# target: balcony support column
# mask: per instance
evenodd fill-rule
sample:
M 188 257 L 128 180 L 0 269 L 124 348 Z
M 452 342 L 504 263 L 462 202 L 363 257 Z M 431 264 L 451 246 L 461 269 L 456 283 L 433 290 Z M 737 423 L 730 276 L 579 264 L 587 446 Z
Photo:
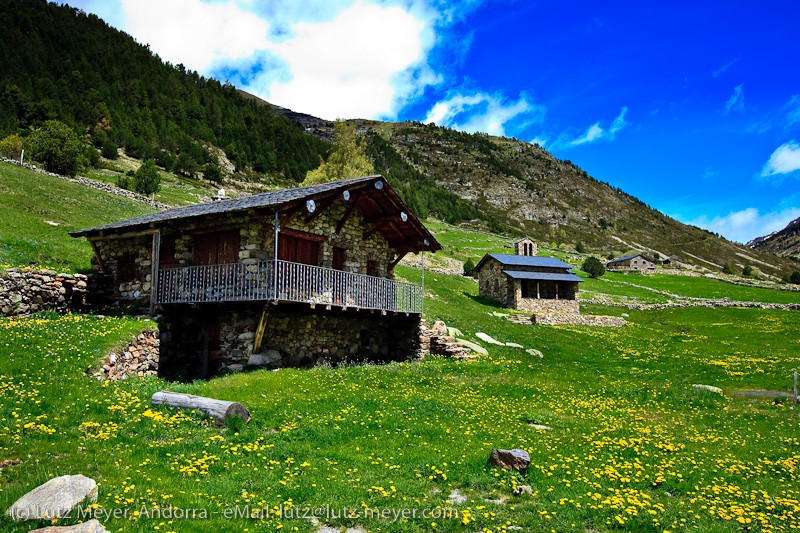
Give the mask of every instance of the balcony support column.
M 152 236 L 151 263 L 150 303 L 149 313 L 151 317 L 155 314 L 156 298 L 157 294 L 159 266 L 160 244 L 160 229 L 156 229 Z

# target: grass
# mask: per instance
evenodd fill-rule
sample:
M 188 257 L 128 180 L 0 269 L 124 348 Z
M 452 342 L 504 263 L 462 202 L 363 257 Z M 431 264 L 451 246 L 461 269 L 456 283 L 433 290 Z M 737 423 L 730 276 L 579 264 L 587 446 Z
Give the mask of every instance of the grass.
M 653 275 L 623 274 L 608 272 L 603 277 L 610 281 L 623 281 L 671 293 L 680 296 L 707 298 L 722 298 L 727 297 L 732 300 L 741 301 L 750 301 L 787 304 L 800 302 L 800 292 L 779 290 L 757 287 L 740 286 L 703 277 L 695 277 L 663 274 Z
M 800 314 L 774 310 L 692 308 L 630 313 L 631 326 L 619 329 L 523 326 L 491 314 L 499 309 L 477 297 L 475 283 L 456 276 L 426 275 L 426 319 L 443 318 L 473 340 L 477 331 L 544 351 L 542 360 L 516 348 L 490 346 L 490 356 L 467 362 L 433 357 L 421 362 L 257 372 L 180 385 L 151 378 L 100 384 L 82 373 L 108 348 L 149 323 L 125 319 L 46 315 L 27 320 L 0 319 L 0 458 L 24 461 L 0 472 L 0 504 L 5 507 L 32 488 L 56 475 L 83 473 L 100 482 L 99 512 L 175 507 L 206 510 L 207 518 L 101 518 L 108 530 L 168 532 L 314 530 L 309 521 L 263 513 L 257 518 L 224 518 L 227 509 L 323 506 L 357 508 L 359 516 L 322 519 L 338 529 L 360 525 L 371 531 L 505 531 L 512 525 L 530 531 L 781 531 L 797 525 L 800 514 L 800 433 L 795 409 L 763 399 L 734 399 L 691 387 L 692 382 L 726 387 L 788 390 L 792 368 L 800 365 L 798 353 Z M 252 422 L 219 429 L 194 414 L 149 406 L 149 395 L 163 388 L 242 402 L 253 412 Z M 497 471 L 485 466 L 491 447 L 527 449 L 533 465 L 526 475 Z M 455 509 L 459 517 L 395 520 L 364 517 L 366 509 Z M 19 525 L 2 516 L 0 530 L 26 532 L 36 524 Z M 532 485 L 533 495 L 511 496 L 517 484 Z M 619 314 L 620 308 L 587 306 L 593 313 Z M 459 505 L 448 500 L 453 488 L 468 498 Z M 411 280 L 420 272 L 400 266 L 397 273 Z M 529 423 L 548 424 L 552 431 L 536 431 Z M 507 496 L 504 505 L 487 501 Z
M 7 163 L 0 163 L 0 267 L 34 266 L 68 272 L 87 271 L 90 267 L 91 248 L 85 239 L 73 239 L 68 236 L 68 232 L 104 223 L 149 213 L 153 210 L 141 203 L 45 175 Z
M 159 170 L 162 182 L 162 189 L 154 195 L 154 199 L 163 203 L 174 206 L 186 205 L 198 202 L 200 197 L 209 197 L 216 193 L 218 188 L 212 188 L 196 180 Z M 104 169 L 97 169 L 88 173 L 86 177 L 113 185 L 117 185 L 120 173 Z

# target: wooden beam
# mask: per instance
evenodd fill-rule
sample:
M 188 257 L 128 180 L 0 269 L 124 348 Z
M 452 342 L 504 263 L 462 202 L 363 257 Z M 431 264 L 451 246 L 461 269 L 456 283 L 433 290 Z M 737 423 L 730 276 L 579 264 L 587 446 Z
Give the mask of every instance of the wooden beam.
M 152 237 L 151 260 L 150 302 L 149 312 L 151 317 L 155 315 L 157 285 L 159 265 L 160 232 L 161 230 L 156 230 Z
M 391 225 L 392 221 L 388 220 L 374 226 L 369 230 L 365 232 L 362 238 L 365 240 L 381 229 L 386 226 Z
M 402 253 L 398 250 L 398 255 L 390 264 L 387 269 L 390 272 L 392 272 L 395 266 L 407 255 L 408 251 L 403 251 Z
M 264 308 L 257 330 L 256 335 L 253 351 L 254 354 L 259 352 L 265 331 L 268 319 L 269 313 L 269 302 Z
M 124 233 L 104 234 L 102 231 L 100 235 L 91 236 L 86 238 L 90 241 L 106 240 L 111 240 L 129 238 L 152 235 L 156 230 L 154 229 L 149 229 L 147 230 L 137 231 L 133 231 Z
M 227 231 L 237 230 L 241 228 L 241 223 L 231 223 L 227 224 L 194 229 L 190 230 L 184 232 L 185 234 L 194 236 L 199 235 Z
M 336 229 L 336 233 L 339 234 L 344 225 L 349 218 L 352 214 L 355 209 L 357 204 L 361 197 L 362 193 L 361 189 L 351 195 L 350 204 L 347 209 L 343 216 L 338 223 Z
M 104 262 L 101 256 L 98 248 L 94 240 L 89 240 L 91 246 L 93 250 L 94 254 L 102 273 L 104 274 L 108 274 L 108 272 Z

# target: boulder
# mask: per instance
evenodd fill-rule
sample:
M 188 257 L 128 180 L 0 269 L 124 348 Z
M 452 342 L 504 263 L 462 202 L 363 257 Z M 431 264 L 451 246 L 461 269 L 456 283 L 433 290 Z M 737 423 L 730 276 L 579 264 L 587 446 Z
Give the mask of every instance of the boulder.
M 499 345 L 501 346 L 505 346 L 505 343 L 503 343 L 482 332 L 479 332 L 475 334 L 475 336 L 482 340 L 491 344 Z
M 489 463 L 493 466 L 513 471 L 518 471 L 524 473 L 528 470 L 530 463 L 530 457 L 527 451 L 520 449 L 505 450 L 501 449 L 493 449 L 490 454 Z
M 438 320 L 434 322 L 434 323 L 431 329 L 431 333 L 435 335 L 447 336 L 448 334 L 446 324 L 442 321 Z
M 488 355 L 488 351 L 480 345 L 476 343 L 460 338 L 455 338 L 456 342 L 457 342 L 473 351 L 482 355 Z
M 453 337 L 463 337 L 464 335 L 462 331 L 457 328 L 453 327 L 447 327 L 447 335 Z
M 701 384 L 693 384 L 692 387 L 697 388 L 708 390 L 712 392 L 719 393 L 723 393 L 723 391 L 721 388 L 713 386 Z
M 536 349 L 530 348 L 525 350 L 527 351 L 526 352 L 530 354 L 530 355 L 537 356 L 541 359 L 543 359 L 543 353 Z
M 50 480 L 29 492 L 16 501 L 6 512 L 13 520 L 50 519 L 64 516 L 87 498 L 93 503 L 97 502 L 98 489 L 95 481 L 82 475 L 66 475 Z
M 266 350 L 259 353 L 253 354 L 249 357 L 247 364 L 252 366 L 269 367 L 274 367 L 279 366 L 282 361 L 282 355 L 276 350 Z
M 29 533 L 109 533 L 108 530 L 103 527 L 98 520 L 92 519 L 90 521 L 72 526 L 51 526 L 30 531 Z

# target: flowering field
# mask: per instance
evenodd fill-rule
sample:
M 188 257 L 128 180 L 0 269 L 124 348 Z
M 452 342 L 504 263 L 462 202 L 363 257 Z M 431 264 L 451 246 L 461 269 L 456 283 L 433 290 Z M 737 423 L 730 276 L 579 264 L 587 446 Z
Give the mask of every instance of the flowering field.
M 491 314 L 500 310 L 477 298 L 475 284 L 459 277 L 426 276 L 427 319 L 441 318 L 471 338 L 479 331 L 543 351 L 544 360 L 510 347 L 490 347 L 490 356 L 467 362 L 432 357 L 422 362 L 249 373 L 189 384 L 166 383 L 155 378 L 100 384 L 83 373 L 108 349 L 149 323 L 128 319 L 45 315 L 26 320 L 0 319 L 0 464 L 0 504 L 4 509 L 28 490 L 55 476 L 81 473 L 99 481 L 99 504 L 83 514 L 92 513 L 111 531 L 155 531 L 159 532 L 317 530 L 305 516 L 314 514 L 338 530 L 358 526 L 370 531 L 603 531 L 791 531 L 800 527 L 800 428 L 797 411 L 790 404 L 764 399 L 742 399 L 693 388 L 695 382 L 726 388 L 790 390 L 792 369 L 800 367 L 800 314 L 786 311 L 698 308 L 629 313 L 631 325 L 620 329 L 523 326 Z M 164 388 L 242 402 L 253 412 L 252 422 L 217 428 L 197 415 L 150 406 L 151 393 Z M 491 448 L 522 448 L 530 452 L 533 465 L 527 475 L 499 472 L 485 466 Z M 14 524 L 5 515 L 0 520 L 2 531 L 27 532 L 35 526 Z M 592 313 L 620 314 L 624 309 L 591 306 Z M 533 494 L 511 495 L 516 485 L 531 485 Z

